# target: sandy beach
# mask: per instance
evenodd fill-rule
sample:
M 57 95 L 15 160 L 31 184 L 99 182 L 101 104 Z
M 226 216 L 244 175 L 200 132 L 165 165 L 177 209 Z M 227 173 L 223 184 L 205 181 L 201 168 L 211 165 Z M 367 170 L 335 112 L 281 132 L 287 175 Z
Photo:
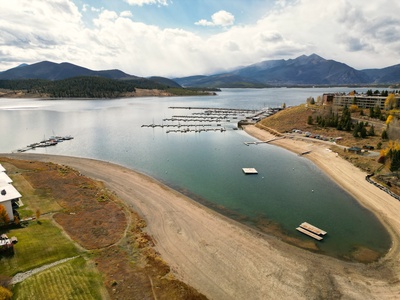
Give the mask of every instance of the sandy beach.
M 89 177 L 102 181 L 124 201 L 140 214 L 148 223 L 147 231 L 153 236 L 156 243 L 156 249 L 170 266 L 174 275 L 211 299 L 383 299 L 398 299 L 400 295 L 399 267 L 400 203 L 390 196 L 365 180 L 366 174 L 326 149 L 326 145 L 289 139 L 281 139 L 272 143 L 297 153 L 311 151 L 306 157 L 311 160 L 341 186 L 354 196 L 359 202 L 377 215 L 392 235 L 393 246 L 388 254 L 377 262 L 371 264 L 351 263 L 325 256 L 312 253 L 287 244 L 274 237 L 262 234 L 218 214 L 208 209 L 153 179 L 124 167 L 106 162 L 89 159 L 24 153 L 2 155 L 7 157 L 30 160 L 48 161 L 72 167 Z M 267 140 L 274 136 L 269 133 L 249 125 L 245 130 L 251 135 L 261 140 Z

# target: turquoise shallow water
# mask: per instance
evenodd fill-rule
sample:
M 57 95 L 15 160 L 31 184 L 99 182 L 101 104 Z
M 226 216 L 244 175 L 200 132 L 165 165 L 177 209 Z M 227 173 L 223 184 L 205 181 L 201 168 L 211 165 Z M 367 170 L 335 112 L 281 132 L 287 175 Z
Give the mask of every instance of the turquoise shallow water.
M 173 115 L 188 115 L 194 112 L 186 110 L 171 110 L 169 106 L 201 106 L 257 109 L 266 106 L 275 106 L 283 102 L 289 105 L 297 105 L 310 96 L 318 97 L 324 91 L 316 89 L 270 89 L 266 90 L 225 90 L 214 97 L 187 97 L 102 100 L 58 100 L 0 99 L 0 125 L 3 129 L 0 134 L 1 141 L 0 152 L 9 152 L 55 134 L 60 135 L 72 134 L 75 139 L 55 146 L 33 150 L 37 152 L 95 158 L 118 163 L 150 175 L 208 205 L 242 221 L 251 226 L 256 226 L 266 220 L 278 223 L 286 234 L 305 240 L 311 239 L 294 230 L 301 222 L 306 221 L 328 231 L 327 237 L 317 244 L 324 253 L 336 256 L 347 256 L 355 247 L 364 246 L 379 252 L 386 252 L 390 246 L 390 238 L 378 220 L 304 157 L 300 157 L 290 152 L 272 145 L 244 146 L 244 142 L 256 140 L 242 131 L 231 129 L 236 126 L 234 121 L 221 124 L 228 130 L 224 132 L 192 133 L 166 133 L 166 128 L 141 128 L 142 124 L 160 123 Z M 256 167 L 259 175 L 247 176 L 242 173 L 242 167 Z

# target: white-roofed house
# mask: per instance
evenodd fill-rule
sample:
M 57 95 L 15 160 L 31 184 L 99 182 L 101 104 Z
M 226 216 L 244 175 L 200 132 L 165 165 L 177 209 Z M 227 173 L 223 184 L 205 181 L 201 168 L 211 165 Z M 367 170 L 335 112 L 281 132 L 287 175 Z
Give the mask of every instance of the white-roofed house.
M 6 209 L 10 220 L 14 220 L 13 208 L 12 206 L 13 202 L 18 202 L 21 196 L 21 194 L 17 191 L 13 185 L 6 183 L 2 182 L 1 184 L 0 182 L 0 204 L 4 206 Z
M 0 185 L 2 185 L 4 183 L 10 184 L 14 181 L 4 172 L 0 172 Z
M 5 172 L 6 170 L 0 163 L 0 172 Z

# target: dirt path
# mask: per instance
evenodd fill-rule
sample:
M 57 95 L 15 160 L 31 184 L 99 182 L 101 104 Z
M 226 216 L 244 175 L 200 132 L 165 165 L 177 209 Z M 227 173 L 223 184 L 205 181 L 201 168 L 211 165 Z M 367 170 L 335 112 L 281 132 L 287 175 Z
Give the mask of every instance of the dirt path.
M 178 278 L 192 286 L 211 299 L 339 299 L 396 299 L 400 294 L 398 237 L 400 230 L 400 203 L 365 181 L 364 174 L 322 148 L 302 142 L 289 141 L 284 140 L 273 142 L 288 147 L 285 143 L 292 142 L 294 151 L 304 152 L 311 149 L 310 157 L 319 165 L 323 166 L 326 159 L 336 161 L 331 168 L 323 169 L 337 180 L 343 178 L 342 186 L 347 189 L 358 199 L 364 198 L 361 202 L 379 215 L 391 229 L 396 242 L 390 254 L 379 262 L 368 265 L 342 262 L 336 259 L 311 253 L 286 244 L 271 236 L 263 235 L 203 207 L 177 192 L 148 177 L 121 166 L 95 160 L 69 157 L 31 154 L 27 153 L 6 155 L 10 157 L 31 160 L 50 161 L 75 168 L 85 175 L 105 182 L 107 188 L 116 192 L 119 197 L 134 208 L 146 221 L 148 225 L 147 229 L 156 242 L 156 248 Z
M 75 258 L 80 257 L 78 256 L 73 256 L 75 257 L 66 258 L 49 264 L 30 270 L 23 273 L 18 273 L 12 278 L 11 283 L 13 285 L 23 281 L 28 278 L 38 273 L 53 267 L 62 263 L 66 262 Z

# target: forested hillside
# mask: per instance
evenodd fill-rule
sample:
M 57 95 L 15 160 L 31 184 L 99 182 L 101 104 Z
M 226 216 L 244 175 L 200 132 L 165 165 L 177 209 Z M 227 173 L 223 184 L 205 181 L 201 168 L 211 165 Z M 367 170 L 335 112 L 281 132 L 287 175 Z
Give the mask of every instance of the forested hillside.
M 147 79 L 142 78 L 125 80 L 118 80 L 101 77 L 75 77 L 62 80 L 55 81 L 39 79 L 7 80 L 0 80 L 0 89 L 4 89 L 18 91 L 24 91 L 29 94 L 41 94 L 49 96 L 49 97 L 62 98 L 114 98 L 122 96 L 125 93 L 134 93 L 136 88 L 147 89 L 155 89 L 164 90 L 168 88 L 163 85 Z

